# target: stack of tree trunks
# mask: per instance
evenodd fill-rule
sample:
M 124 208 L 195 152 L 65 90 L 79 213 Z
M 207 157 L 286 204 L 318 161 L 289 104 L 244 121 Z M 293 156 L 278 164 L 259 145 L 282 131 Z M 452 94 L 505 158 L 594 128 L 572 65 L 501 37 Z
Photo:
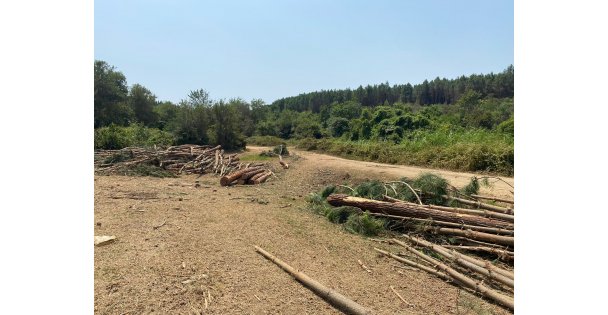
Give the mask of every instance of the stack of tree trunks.
M 501 305 L 510 309 L 514 309 L 513 298 L 514 278 L 512 269 L 514 257 L 514 217 L 513 200 L 473 195 L 466 199 L 449 196 L 443 196 L 458 203 L 459 208 L 429 204 L 413 203 L 385 196 L 382 201 L 351 196 L 343 194 L 331 194 L 326 199 L 331 206 L 352 206 L 402 226 L 404 231 L 410 235 L 403 234 L 404 240 L 392 239 L 386 243 L 398 245 L 407 252 L 392 252 L 376 248 L 379 253 L 408 265 L 427 272 L 468 290 L 479 293 Z M 481 202 L 491 200 L 493 204 Z
M 220 180 L 220 186 L 228 186 L 236 184 L 240 185 L 249 184 L 247 185 L 255 184 L 259 184 L 265 182 L 269 177 L 273 175 L 273 172 L 269 170 L 264 166 L 256 165 L 248 165 L 244 168 L 238 170 L 224 176 Z
M 176 174 L 198 174 L 213 173 L 222 176 L 245 166 L 239 162 L 238 154 L 225 154 L 220 145 L 216 146 L 200 145 L 180 145 L 178 146 L 172 146 L 163 150 L 134 147 L 130 147 L 119 150 L 104 150 L 95 152 L 96 170 L 102 173 L 115 173 L 123 168 L 136 166 L 140 164 L 145 164 L 154 165 Z M 106 164 L 102 161 L 110 159 Z M 115 156 L 115 162 L 112 161 Z

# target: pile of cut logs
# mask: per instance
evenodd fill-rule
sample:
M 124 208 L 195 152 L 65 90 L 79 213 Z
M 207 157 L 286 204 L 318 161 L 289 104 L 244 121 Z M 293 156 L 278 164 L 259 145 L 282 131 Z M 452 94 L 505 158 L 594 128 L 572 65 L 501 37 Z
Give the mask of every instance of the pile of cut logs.
M 250 166 L 224 176 L 220 180 L 220 186 L 229 186 L 235 184 L 243 185 L 244 184 L 258 184 L 262 183 L 268 179 L 274 173 L 262 166 Z
M 449 196 L 442 197 L 457 201 L 460 207 L 452 207 L 422 204 L 409 202 L 385 196 L 382 201 L 356 197 L 343 194 L 332 194 L 327 197 L 327 202 L 333 206 L 351 206 L 367 211 L 374 216 L 383 218 L 404 227 L 403 231 L 412 235 L 401 235 L 406 242 L 396 239 L 381 242 L 396 244 L 408 251 L 404 253 L 392 252 L 376 248 L 379 253 L 408 265 L 427 272 L 469 290 L 480 293 L 486 297 L 510 309 L 514 308 L 513 294 L 514 278 L 512 267 L 514 256 L 514 217 L 513 200 L 472 195 L 466 199 Z M 502 203 L 502 205 L 483 203 L 484 199 Z M 481 255 L 474 258 L 463 252 L 473 252 Z M 435 235 L 450 235 L 449 241 Z M 503 267 L 498 266 L 496 259 L 503 261 Z M 413 235 L 420 234 L 433 242 Z
M 96 171 L 107 174 L 118 173 L 125 168 L 133 167 L 142 164 L 154 165 L 176 174 L 200 174 L 211 173 L 223 176 L 220 181 L 223 186 L 234 184 L 258 184 L 264 182 L 273 174 L 264 163 L 240 163 L 237 154 L 225 154 L 221 146 L 195 145 L 179 145 L 160 150 L 156 148 L 148 149 L 137 147 L 130 147 L 119 150 L 104 150 L 95 152 Z

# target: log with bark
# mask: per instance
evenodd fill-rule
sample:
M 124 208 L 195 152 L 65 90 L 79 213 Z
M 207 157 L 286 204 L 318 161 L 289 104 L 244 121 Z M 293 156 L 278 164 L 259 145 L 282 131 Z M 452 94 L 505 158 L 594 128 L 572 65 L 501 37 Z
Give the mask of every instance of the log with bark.
M 514 309 L 514 299 L 509 296 L 492 289 L 479 282 L 478 282 L 473 279 L 468 277 L 454 269 L 443 263 L 406 245 L 406 249 L 417 256 L 435 266 L 439 270 L 443 271 L 463 285 L 478 292 L 487 297 L 512 310 Z
M 479 226 L 469 225 L 458 223 L 439 221 L 434 220 L 430 219 L 424 219 L 408 217 L 400 216 L 390 215 L 379 213 L 369 213 L 372 215 L 378 217 L 386 218 L 394 220 L 398 220 L 404 223 L 409 221 L 413 221 L 422 223 L 426 223 L 430 225 L 444 226 L 449 227 L 464 229 L 483 232 L 490 233 L 505 235 L 513 235 L 515 231 L 504 229 L 487 227 Z
M 497 219 L 506 221 L 510 222 L 514 222 L 514 216 L 508 214 L 495 212 L 493 211 L 472 209 L 453 207 L 449 207 L 434 205 L 422 205 L 409 202 L 389 197 L 385 195 L 383 198 L 386 201 L 396 203 L 403 203 L 415 207 L 422 207 L 426 208 L 446 211 L 450 212 L 477 215 Z
M 379 213 L 425 219 L 430 219 L 441 221 L 481 226 L 492 227 L 504 229 L 513 229 L 513 224 L 503 221 L 466 214 L 454 213 L 416 206 L 415 207 L 400 203 L 394 203 L 349 196 L 344 194 L 332 194 L 327 197 L 327 202 L 333 206 L 350 206 L 359 208 L 363 210 L 367 210 L 373 213 Z
M 445 228 L 425 227 L 424 230 L 438 234 L 452 235 L 463 236 L 469 239 L 478 240 L 495 244 L 505 245 L 510 246 L 514 246 L 514 237 L 505 236 L 486 233 L 468 230 L 455 229 L 451 228 Z
M 402 236 L 414 243 L 431 249 L 445 257 L 456 262 L 457 264 L 484 275 L 513 288 L 514 284 L 513 280 L 514 276 L 513 272 L 500 268 L 486 261 L 480 260 L 446 248 L 440 245 L 429 242 L 420 238 L 407 235 Z M 392 241 L 402 246 L 407 247 L 406 244 L 396 239 L 392 239 Z
M 364 315 L 371 314 L 371 311 L 334 290 L 327 287 L 294 268 L 265 250 L 257 246 L 254 246 L 257 252 L 277 265 L 297 280 L 316 294 L 330 303 L 340 310 L 349 314 Z

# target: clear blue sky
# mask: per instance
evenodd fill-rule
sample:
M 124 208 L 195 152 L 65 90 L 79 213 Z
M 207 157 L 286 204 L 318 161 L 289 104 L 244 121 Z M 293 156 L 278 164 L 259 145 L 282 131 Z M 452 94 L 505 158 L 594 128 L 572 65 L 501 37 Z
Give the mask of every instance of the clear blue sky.
M 338 89 L 385 82 L 392 84 L 410 83 L 415 84 L 438 76 L 449 78 L 476 73 L 500 72 L 513 62 L 514 22 L 513 1 L 455 1 L 451 0 L 415 1 L 383 0 L 375 1 L 319 0 L 297 1 L 259 1 L 95 0 L 95 23 L 94 51 L 95 59 L 104 60 L 124 73 L 130 85 L 138 83 L 147 87 L 161 100 L 178 101 L 186 97 L 190 90 L 202 88 L 208 91 L 213 99 L 240 97 L 246 100 L 260 98 L 269 103 L 279 98 L 322 89 Z

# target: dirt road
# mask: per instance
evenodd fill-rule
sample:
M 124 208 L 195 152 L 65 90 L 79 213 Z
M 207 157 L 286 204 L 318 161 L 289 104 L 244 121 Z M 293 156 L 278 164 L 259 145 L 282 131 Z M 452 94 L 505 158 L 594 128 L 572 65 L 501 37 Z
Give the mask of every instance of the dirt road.
M 313 278 L 373 310 L 374 314 L 471 314 L 486 313 L 505 314 L 509 312 L 425 273 L 406 269 L 396 269 L 393 261 L 377 256 L 372 247 L 395 249 L 349 233 L 306 209 L 305 196 L 327 184 L 346 181 L 355 182 L 368 178 L 391 179 L 402 176 L 415 176 L 426 169 L 353 161 L 307 152 L 296 152 L 302 158 L 290 162 L 291 169 L 277 173 L 277 177 L 261 185 L 220 187 L 218 178 L 210 175 L 160 179 L 147 177 L 95 176 L 95 235 L 116 235 L 118 241 L 95 249 L 95 313 L 106 314 L 341 314 L 293 279 L 279 268 L 255 252 L 252 245 L 259 245 Z M 472 175 L 440 171 L 455 186 L 465 185 Z M 509 187 L 497 183 L 490 193 L 500 196 L 510 196 Z M 390 289 L 391 284 L 413 307 L 401 302 Z M 361 268 L 356 260 L 360 260 L 374 271 L 370 274 Z M 197 179 L 200 186 L 194 187 Z

